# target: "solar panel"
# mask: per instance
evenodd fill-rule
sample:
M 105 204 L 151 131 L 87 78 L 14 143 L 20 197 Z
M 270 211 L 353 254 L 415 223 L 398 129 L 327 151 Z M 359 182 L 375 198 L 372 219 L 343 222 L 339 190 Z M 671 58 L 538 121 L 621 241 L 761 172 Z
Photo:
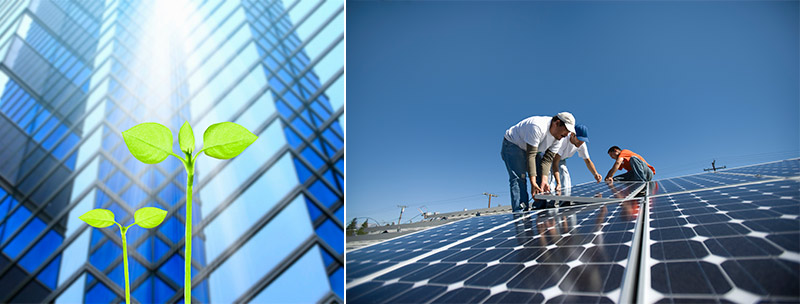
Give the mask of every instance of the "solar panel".
M 800 212 L 799 183 L 793 179 L 745 185 L 652 198 L 646 219 L 649 227 L 645 233 L 644 280 L 643 302 L 689 302 L 712 301 L 753 302 L 761 300 L 784 301 L 797 301 L 800 296 L 800 254 L 797 249 L 800 245 Z
M 547 193 L 535 195 L 535 199 L 540 200 L 556 200 L 582 202 L 603 202 L 607 201 L 625 199 L 636 193 L 645 186 L 643 182 L 620 182 L 616 181 L 611 183 L 603 182 L 591 182 L 577 185 L 557 192 L 553 191 Z
M 620 298 L 623 278 L 631 251 L 631 243 L 639 214 L 639 200 L 615 203 L 587 205 L 533 212 L 526 215 L 516 215 L 514 219 L 478 234 L 430 251 L 416 257 L 373 272 L 366 281 L 363 274 L 354 274 L 347 291 L 348 302 L 360 303 L 445 302 L 469 303 L 474 302 L 498 303 L 519 301 L 594 302 L 616 301 Z M 392 263 L 386 259 L 377 263 Z M 352 276 L 348 267 L 348 277 Z
M 577 198 L 587 204 L 522 213 L 471 218 L 347 253 L 347 300 L 356 303 L 453 303 L 519 303 L 536 302 L 559 303 L 585 302 L 598 303 L 638 301 L 642 303 L 751 302 L 800 302 L 800 158 L 784 161 L 654 181 L 648 184 L 647 198 L 632 198 L 645 183 L 589 183 L 575 186 L 557 196 L 552 193 L 536 197 L 550 199 Z M 639 208 L 641 202 L 647 202 L 647 207 Z
M 800 159 L 790 159 L 782 161 L 737 168 L 730 169 L 722 171 L 728 173 L 751 174 L 770 176 L 784 177 L 797 176 L 800 171 Z
M 730 174 L 717 172 L 708 173 L 679 177 L 665 179 L 657 181 L 655 186 L 651 188 L 651 193 L 656 194 L 672 193 L 697 190 L 714 187 L 720 187 L 734 185 L 738 184 L 768 180 L 768 178 L 751 175 Z
M 358 277 L 375 272 L 403 261 L 429 252 L 433 249 L 447 245 L 469 236 L 477 234 L 513 219 L 511 214 L 490 216 L 474 217 L 425 230 L 420 232 L 407 235 L 358 250 L 348 252 L 346 264 L 347 268 L 347 281 L 349 282 Z

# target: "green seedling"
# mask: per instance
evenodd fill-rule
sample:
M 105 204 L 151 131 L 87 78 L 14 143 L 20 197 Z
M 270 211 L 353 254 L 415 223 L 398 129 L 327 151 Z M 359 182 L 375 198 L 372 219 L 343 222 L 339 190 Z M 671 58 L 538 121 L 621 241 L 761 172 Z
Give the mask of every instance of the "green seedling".
M 123 226 L 115 221 L 115 216 L 112 211 L 105 209 L 93 209 L 78 217 L 92 227 L 101 228 L 105 228 L 115 224 L 119 227 L 121 235 L 123 254 L 125 289 L 126 304 L 130 304 L 130 291 L 127 250 L 126 233 L 128 229 L 134 225 L 149 229 L 158 226 L 166 217 L 167 211 L 152 207 L 145 207 L 136 211 L 134 215 L 134 222 L 127 226 Z
M 178 140 L 181 151 L 185 158 L 173 153 L 172 148 L 173 137 L 171 131 L 166 127 L 157 123 L 143 123 L 121 133 L 129 150 L 135 158 L 147 164 L 154 164 L 159 163 L 171 155 L 181 160 L 187 172 L 186 195 L 185 256 L 184 303 L 191 303 L 192 218 L 192 191 L 195 163 L 198 156 L 204 152 L 211 157 L 219 159 L 230 159 L 240 154 L 259 137 L 237 123 L 225 122 L 214 124 L 208 127 L 203 134 L 203 148 L 193 155 L 195 140 L 192 129 L 188 122 L 185 122 L 179 131 Z

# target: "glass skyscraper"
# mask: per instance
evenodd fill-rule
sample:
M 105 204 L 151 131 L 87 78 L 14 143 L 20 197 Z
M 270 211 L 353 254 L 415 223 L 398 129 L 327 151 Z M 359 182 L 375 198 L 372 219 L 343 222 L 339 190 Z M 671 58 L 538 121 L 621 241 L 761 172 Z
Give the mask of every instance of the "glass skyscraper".
M 174 138 L 184 121 L 190 121 L 200 146 L 203 131 L 214 122 L 233 121 L 254 132 L 260 139 L 231 161 L 199 156 L 194 184 L 193 301 L 219 303 L 244 302 L 343 302 L 344 82 L 344 9 L 342 0 L 7 0 L 0 3 L 0 302 L 107 303 L 125 301 L 121 244 L 117 228 L 95 229 L 77 218 L 94 207 L 112 210 L 121 224 L 131 223 L 134 210 L 151 205 L 168 211 L 167 219 L 155 229 L 133 228 L 127 234 L 132 298 L 141 303 L 183 302 L 185 189 L 186 175 L 180 162 L 171 157 L 157 165 L 143 164 L 130 155 L 120 133 L 141 122 L 158 122 L 172 129 Z

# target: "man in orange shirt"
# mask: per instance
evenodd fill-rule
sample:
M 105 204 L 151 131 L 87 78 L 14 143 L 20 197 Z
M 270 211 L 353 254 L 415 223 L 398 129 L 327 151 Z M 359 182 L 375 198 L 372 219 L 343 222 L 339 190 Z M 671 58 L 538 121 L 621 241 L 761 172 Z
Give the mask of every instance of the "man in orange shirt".
M 645 161 L 643 157 L 627 149 L 623 150 L 617 146 L 612 146 L 608 151 L 609 156 L 617 161 L 609 171 L 605 178 L 606 181 L 651 181 L 655 173 L 655 169 Z M 627 172 L 614 177 L 615 172 L 620 169 L 626 169 Z

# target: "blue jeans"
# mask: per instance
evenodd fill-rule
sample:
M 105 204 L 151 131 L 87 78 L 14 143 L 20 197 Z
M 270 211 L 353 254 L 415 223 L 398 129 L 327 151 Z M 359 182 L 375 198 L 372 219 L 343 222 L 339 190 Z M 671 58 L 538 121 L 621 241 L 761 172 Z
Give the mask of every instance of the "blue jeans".
M 517 212 L 521 210 L 520 205 L 521 203 L 527 204 L 529 199 L 527 187 L 527 153 L 516 145 L 504 138 L 501 151 L 501 156 L 505 164 L 509 177 L 510 192 L 511 198 L 512 211 Z
M 651 181 L 653 177 L 653 173 L 650 169 L 642 160 L 635 156 L 631 156 L 629 161 L 630 161 L 631 170 L 623 174 L 614 177 L 614 180 L 621 181 Z

